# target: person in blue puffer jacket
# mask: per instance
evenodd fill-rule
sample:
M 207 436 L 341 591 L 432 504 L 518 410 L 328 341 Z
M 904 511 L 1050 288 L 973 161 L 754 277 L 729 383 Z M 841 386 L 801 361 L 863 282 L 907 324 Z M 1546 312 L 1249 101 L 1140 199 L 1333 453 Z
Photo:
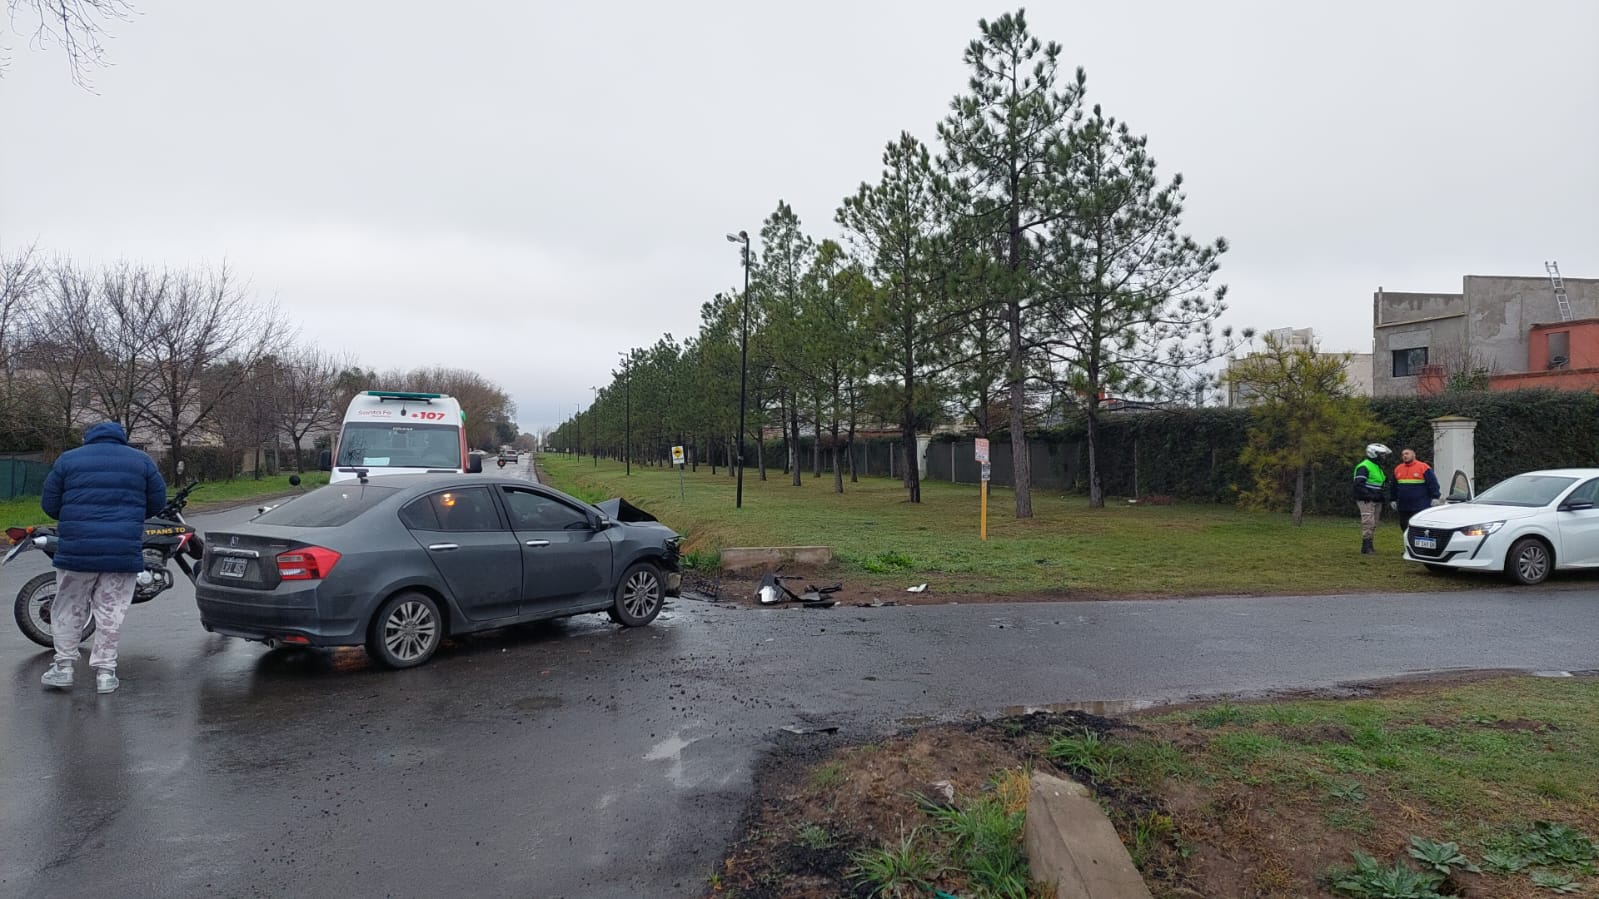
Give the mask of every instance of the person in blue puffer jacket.
M 82 634 L 92 613 L 96 626 L 89 665 L 96 669 L 97 692 L 110 693 L 119 687 L 116 672 L 120 630 L 133 596 L 136 576 L 143 568 L 142 544 L 145 519 L 158 513 L 166 504 L 166 484 L 149 455 L 129 445 L 123 428 L 115 422 L 102 422 L 87 429 L 83 446 L 61 454 L 45 479 L 41 500 L 42 511 L 58 521 L 58 545 L 53 564 L 58 571 L 56 596 L 52 602 L 51 619 L 55 658 L 41 680 L 47 687 L 70 688 Z

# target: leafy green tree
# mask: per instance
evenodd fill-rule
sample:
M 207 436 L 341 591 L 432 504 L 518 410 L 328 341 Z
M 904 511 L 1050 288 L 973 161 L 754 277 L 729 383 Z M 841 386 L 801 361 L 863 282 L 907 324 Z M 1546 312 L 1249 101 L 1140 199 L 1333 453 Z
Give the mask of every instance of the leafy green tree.
M 1254 476 L 1254 487 L 1241 498 L 1248 506 L 1279 509 L 1290 496 L 1295 526 L 1303 523 L 1306 473 L 1313 469 L 1353 465 L 1356 450 L 1366 442 L 1383 437 L 1386 429 L 1373 415 L 1365 399 L 1352 395 L 1346 371 L 1349 354 L 1321 353 L 1315 348 L 1291 348 L 1267 335 L 1263 351 L 1234 361 L 1225 377 L 1252 408 L 1252 422 L 1240 461 Z
M 1061 83 L 1058 77 L 1060 45 L 1044 44 L 1030 34 L 1023 11 L 979 22 L 981 36 L 970 43 L 963 58 L 971 71 L 968 94 L 955 98 L 949 115 L 937 130 L 947 150 L 949 166 L 973 196 L 969 220 L 961 230 L 981 249 L 997 248 L 1000 263 L 995 274 L 996 312 L 1006 326 L 1009 433 L 1013 462 L 1017 519 L 1032 517 L 1030 457 L 1026 436 L 1029 379 L 1036 369 L 1034 307 L 1039 303 L 1037 242 L 1062 215 L 1055 186 L 1062 142 L 1070 125 L 1079 117 L 1084 74 L 1079 68 L 1075 82 Z
M 1054 204 L 1066 213 L 1041 248 L 1041 278 L 1048 300 L 1041 310 L 1049 338 L 1041 344 L 1051 361 L 1064 364 L 1064 394 L 1078 404 L 1086 418 L 1090 507 L 1103 507 L 1104 495 L 1099 468 L 1101 409 L 1107 399 L 1151 399 L 1166 394 L 1193 396 L 1191 378 L 1200 365 L 1234 349 L 1230 330 L 1215 334 L 1214 324 L 1225 309 L 1225 286 L 1211 288 L 1210 282 L 1228 245 L 1222 238 L 1203 246 L 1180 232 L 1184 198 L 1181 174 L 1162 184 L 1143 136 L 1136 136 L 1096 105 L 1085 121 L 1072 127 L 1069 139 L 1057 148 L 1061 178 Z

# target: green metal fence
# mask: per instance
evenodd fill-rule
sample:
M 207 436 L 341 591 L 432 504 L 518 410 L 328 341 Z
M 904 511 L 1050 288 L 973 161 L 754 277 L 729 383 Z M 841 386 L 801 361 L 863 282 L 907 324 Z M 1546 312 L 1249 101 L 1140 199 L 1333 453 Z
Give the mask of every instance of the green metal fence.
M 36 496 L 41 494 L 45 477 L 51 466 L 43 462 L 19 459 L 0 458 L 0 500 L 7 500 L 22 496 Z

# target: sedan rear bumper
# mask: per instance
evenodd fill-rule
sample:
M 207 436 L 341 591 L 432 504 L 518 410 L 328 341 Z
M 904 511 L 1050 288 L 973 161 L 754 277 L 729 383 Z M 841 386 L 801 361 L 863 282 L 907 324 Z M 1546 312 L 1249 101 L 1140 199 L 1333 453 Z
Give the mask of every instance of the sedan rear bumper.
M 318 588 L 314 585 L 287 590 L 282 586 L 273 590 L 253 590 L 222 587 L 203 578 L 196 584 L 196 599 L 203 627 L 207 631 L 254 641 L 273 642 L 289 637 L 301 638 L 293 642 L 316 646 L 334 646 L 357 645 L 364 643 L 358 620 L 324 618 L 318 603 Z

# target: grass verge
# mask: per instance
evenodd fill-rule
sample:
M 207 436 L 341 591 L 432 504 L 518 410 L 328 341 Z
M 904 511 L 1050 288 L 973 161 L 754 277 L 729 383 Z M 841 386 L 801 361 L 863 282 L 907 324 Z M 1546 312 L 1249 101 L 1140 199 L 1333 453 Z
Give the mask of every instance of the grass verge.
M 1062 773 L 1092 787 L 1156 897 L 1521 897 L 1595 893 L 1599 882 L 1599 679 L 1512 677 L 1389 686 L 1362 697 L 1208 704 L 1113 721 L 1079 713 L 1029 715 L 973 725 L 930 728 L 868 745 L 779 749 L 762 767 L 747 830 L 711 881 L 712 894 L 742 896 L 893 895 L 931 887 L 964 896 L 1045 896 L 1010 859 L 1020 835 L 1004 823 L 1026 770 Z M 953 799 L 942 803 L 927 784 L 949 785 Z M 833 852 L 821 855 L 805 847 L 822 835 Z M 977 771 L 1002 773 L 983 782 L 973 777 Z M 969 855 L 962 846 L 988 847 Z
M 776 471 L 764 482 L 746 471 L 743 508 L 735 510 L 733 480 L 723 471 L 684 472 L 680 488 L 678 472 L 634 465 L 631 476 L 609 461 L 545 455 L 538 462 L 551 485 L 591 501 L 621 494 L 687 536 L 685 550 L 697 560 L 729 546 L 830 545 L 851 583 L 903 587 L 925 581 L 938 593 L 1032 596 L 1139 596 L 1422 591 L 1500 584 L 1492 578 L 1434 575 L 1402 559 L 1398 525 L 1386 521 L 1377 538 L 1378 555 L 1360 556 L 1358 524 L 1352 519 L 1309 517 L 1297 528 L 1286 514 L 1253 513 L 1219 505 L 1132 505 L 1114 498 L 1102 509 L 1090 509 L 1083 497 L 1035 490 L 1033 519 L 1015 520 L 1013 492 L 999 487 L 991 492 L 988 541 L 979 541 L 977 486 L 924 483 L 922 504 L 909 504 L 898 480 L 870 477 L 833 494 L 831 476 L 814 479 L 806 472 L 798 489 Z
M 259 478 L 243 477 L 225 481 L 206 482 L 191 495 L 190 512 L 203 511 L 208 507 L 245 503 L 257 499 L 311 489 L 327 484 L 329 473 L 317 471 L 302 474 L 302 486 L 297 488 L 289 484 L 287 474 Z M 38 496 L 32 496 L 0 501 L 0 527 L 46 524 L 51 520 L 40 509 Z M 169 485 L 169 495 L 177 490 L 174 485 Z

